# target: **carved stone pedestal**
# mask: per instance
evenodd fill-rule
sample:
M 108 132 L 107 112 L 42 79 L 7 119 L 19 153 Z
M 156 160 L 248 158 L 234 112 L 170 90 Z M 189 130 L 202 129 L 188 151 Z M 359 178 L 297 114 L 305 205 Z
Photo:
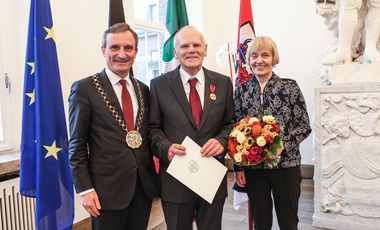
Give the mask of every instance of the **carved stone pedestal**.
M 357 230 L 362 229 L 380 229 L 380 76 L 377 76 L 379 83 L 365 84 L 339 84 L 326 88 L 315 90 L 315 110 L 314 151 L 315 169 L 314 176 L 315 186 L 314 205 L 313 226 L 331 229 Z

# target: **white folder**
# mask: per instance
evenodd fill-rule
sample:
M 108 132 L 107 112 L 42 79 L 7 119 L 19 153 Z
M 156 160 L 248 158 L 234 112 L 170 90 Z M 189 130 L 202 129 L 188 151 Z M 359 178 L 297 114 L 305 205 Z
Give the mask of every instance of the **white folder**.
M 211 204 L 218 189 L 228 169 L 222 164 L 212 157 L 202 157 L 200 151 L 201 147 L 194 142 L 190 137 L 186 137 L 182 144 L 186 149 L 186 155 L 183 156 L 179 155 L 175 155 L 170 164 L 167 170 L 167 172 Z

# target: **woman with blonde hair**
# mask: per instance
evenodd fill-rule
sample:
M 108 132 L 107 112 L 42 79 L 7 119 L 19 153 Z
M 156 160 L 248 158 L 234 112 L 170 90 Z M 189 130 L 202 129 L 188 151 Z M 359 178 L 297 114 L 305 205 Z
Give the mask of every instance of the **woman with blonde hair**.
M 249 115 L 257 117 L 261 117 L 265 115 L 272 115 L 281 126 L 280 135 L 284 146 L 279 150 L 280 160 L 276 166 L 269 167 L 264 164 L 245 166 L 235 166 L 235 180 L 238 185 L 246 188 L 252 210 L 252 217 L 254 220 L 254 226 L 256 230 L 271 229 L 273 216 L 272 211 L 274 204 L 280 229 L 297 229 L 298 221 L 297 211 L 300 194 L 301 172 L 300 168 L 301 160 L 301 155 L 299 150 L 299 146 L 302 141 L 310 135 L 311 129 L 305 101 L 300 89 L 295 80 L 283 78 L 281 78 L 273 72 L 273 67 L 279 63 L 279 56 L 276 44 L 270 37 L 261 36 L 254 39 L 250 45 L 247 52 L 247 59 L 253 74 L 251 79 L 236 87 L 234 98 L 235 106 L 235 113 L 237 121 Z

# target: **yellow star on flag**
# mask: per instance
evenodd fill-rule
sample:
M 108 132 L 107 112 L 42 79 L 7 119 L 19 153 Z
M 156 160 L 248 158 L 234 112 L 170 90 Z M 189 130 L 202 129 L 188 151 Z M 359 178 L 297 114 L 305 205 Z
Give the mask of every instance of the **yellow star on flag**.
M 55 140 L 51 146 L 48 146 L 44 145 L 45 149 L 49 151 L 48 152 L 45 156 L 45 158 L 52 156 L 57 160 L 58 160 L 58 158 L 57 153 L 63 149 L 61 148 L 57 148 L 56 146 L 56 142 Z
M 35 91 L 34 88 L 32 93 L 26 93 L 25 92 L 26 96 L 30 97 L 30 101 L 29 105 L 32 105 L 35 101 Z
M 46 29 L 47 34 L 45 38 L 45 40 L 50 39 L 50 38 L 54 40 L 55 43 L 55 36 L 54 29 L 53 27 L 49 29 L 50 28 L 44 27 L 45 31 Z
M 27 62 L 26 64 L 30 66 L 31 68 L 30 76 L 31 75 L 35 72 L 35 63 L 33 62 Z

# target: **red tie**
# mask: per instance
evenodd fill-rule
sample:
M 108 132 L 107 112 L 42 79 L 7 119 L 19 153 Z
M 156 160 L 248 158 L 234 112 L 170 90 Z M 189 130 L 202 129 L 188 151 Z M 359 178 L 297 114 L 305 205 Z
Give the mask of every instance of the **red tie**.
M 202 114 L 202 108 L 200 98 L 195 86 L 196 86 L 197 80 L 198 82 L 197 78 L 192 78 L 194 79 L 189 80 L 190 88 L 189 101 L 191 108 L 194 120 L 197 127 L 199 128 L 200 126 Z
M 123 80 L 119 80 L 120 85 L 121 83 L 122 89 L 122 96 L 121 94 L 122 101 L 122 105 L 124 121 L 126 122 L 128 131 L 133 130 L 134 126 L 134 122 L 133 109 L 131 97 L 126 86 L 126 80 L 122 79 Z

